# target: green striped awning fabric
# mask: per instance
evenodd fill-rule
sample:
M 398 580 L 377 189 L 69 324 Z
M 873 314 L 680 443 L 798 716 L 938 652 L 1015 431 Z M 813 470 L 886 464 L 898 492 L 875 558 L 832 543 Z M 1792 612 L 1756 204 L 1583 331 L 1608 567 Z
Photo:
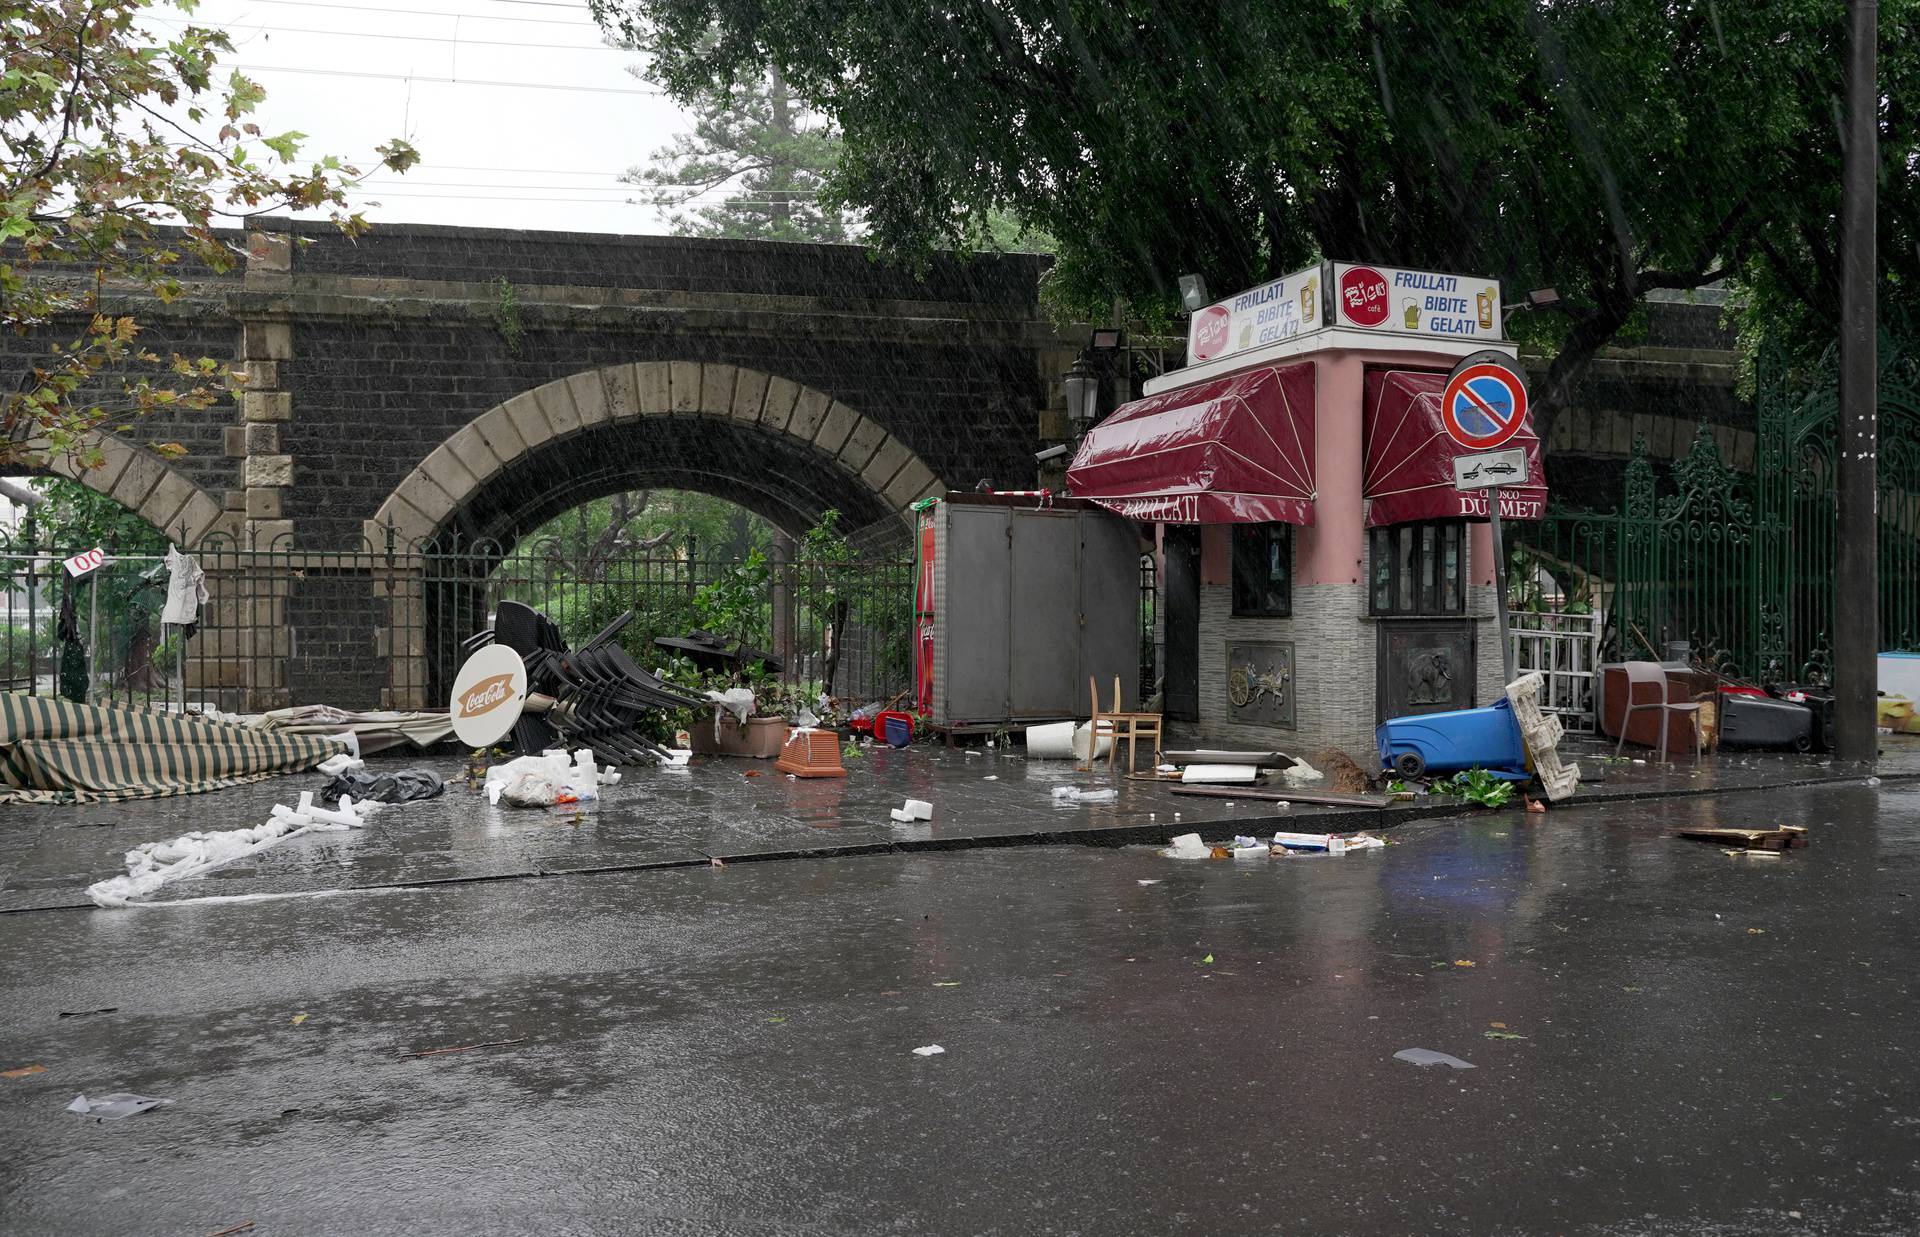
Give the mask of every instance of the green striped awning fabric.
M 56 698 L 5 692 L 0 701 L 0 802 L 61 803 L 100 802 L 187 794 L 226 788 L 286 773 L 309 770 L 344 748 L 341 743 L 316 736 L 278 733 L 192 716 L 179 716 L 141 709 L 83 705 Z

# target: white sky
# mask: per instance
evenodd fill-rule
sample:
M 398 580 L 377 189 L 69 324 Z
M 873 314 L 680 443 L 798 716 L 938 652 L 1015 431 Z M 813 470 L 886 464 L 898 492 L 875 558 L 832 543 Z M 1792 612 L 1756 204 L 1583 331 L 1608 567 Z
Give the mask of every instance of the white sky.
M 268 97 L 254 118 L 270 134 L 294 128 L 308 135 L 302 154 L 336 154 L 364 170 L 374 166 L 374 146 L 398 135 L 419 148 L 423 160 L 403 178 L 377 174 L 354 199 L 372 221 L 638 233 L 666 231 L 663 210 L 636 202 L 637 191 L 615 179 L 690 125 L 682 111 L 656 88 L 627 72 L 639 56 L 606 47 L 582 0 L 205 0 L 190 21 L 228 30 L 236 51 L 227 61 L 263 85 Z M 156 8 L 150 24 L 163 33 L 183 17 L 177 10 Z

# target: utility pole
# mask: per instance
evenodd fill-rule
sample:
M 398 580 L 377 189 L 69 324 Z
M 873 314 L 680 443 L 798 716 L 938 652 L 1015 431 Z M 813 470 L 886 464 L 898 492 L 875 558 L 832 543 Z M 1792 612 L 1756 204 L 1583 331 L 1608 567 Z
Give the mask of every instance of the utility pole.
M 1842 132 L 1841 294 L 1837 560 L 1835 564 L 1834 667 L 1836 756 L 1844 762 L 1873 762 L 1877 755 L 1877 657 L 1878 653 L 1876 261 L 1877 131 L 1877 0 L 1849 0 L 1845 111 Z

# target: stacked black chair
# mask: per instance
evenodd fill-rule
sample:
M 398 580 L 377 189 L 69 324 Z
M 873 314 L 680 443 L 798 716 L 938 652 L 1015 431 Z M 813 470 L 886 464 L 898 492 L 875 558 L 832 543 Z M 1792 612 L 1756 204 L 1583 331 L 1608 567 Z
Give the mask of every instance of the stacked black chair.
M 466 643 L 477 649 L 490 639 L 516 651 L 527 666 L 529 692 L 550 697 L 557 703 L 545 714 L 523 713 L 512 732 L 518 754 L 537 754 L 554 747 L 559 739 L 591 749 L 597 763 L 613 765 L 666 760 L 665 750 L 639 733 L 649 713 L 703 706 L 704 700 L 669 685 L 639 666 L 614 640 L 635 615 L 629 610 L 583 644 L 578 651 L 569 651 L 557 626 L 543 614 L 519 602 L 500 603 L 492 631 L 479 633 Z

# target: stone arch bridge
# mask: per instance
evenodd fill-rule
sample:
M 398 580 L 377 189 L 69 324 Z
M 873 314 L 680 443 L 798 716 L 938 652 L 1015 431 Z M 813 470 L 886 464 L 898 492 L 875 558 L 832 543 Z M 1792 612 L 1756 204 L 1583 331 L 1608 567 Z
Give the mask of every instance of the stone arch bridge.
M 919 498 L 987 478 L 1008 489 L 1035 483 L 1035 450 L 1066 435 L 1057 382 L 1085 335 L 1050 327 L 1037 303 L 1045 259 L 1024 254 L 936 260 L 919 272 L 883 264 L 858 247 L 387 225 L 350 242 L 325 225 L 298 224 L 247 234 L 245 267 L 224 277 L 201 271 L 174 303 L 131 302 L 155 348 L 237 358 L 249 379 L 237 402 L 142 423 L 143 434 L 184 444 L 188 455 L 171 463 L 121 440 L 105 441 L 106 465 L 80 476 L 176 539 L 218 558 L 237 545 L 270 548 L 298 583 L 218 588 L 197 685 L 230 705 L 424 703 L 438 677 L 420 667 L 432 617 L 400 568 L 378 561 L 448 536 L 504 548 L 551 516 L 608 493 L 650 487 L 693 489 L 730 499 L 796 534 L 831 507 L 865 538 L 904 542 L 906 509 Z M 1653 416 L 1738 422 L 1729 358 L 1706 318 L 1681 314 L 1651 348 L 1599 363 L 1593 377 L 1595 408 L 1578 410 L 1555 446 L 1609 452 L 1619 425 Z

